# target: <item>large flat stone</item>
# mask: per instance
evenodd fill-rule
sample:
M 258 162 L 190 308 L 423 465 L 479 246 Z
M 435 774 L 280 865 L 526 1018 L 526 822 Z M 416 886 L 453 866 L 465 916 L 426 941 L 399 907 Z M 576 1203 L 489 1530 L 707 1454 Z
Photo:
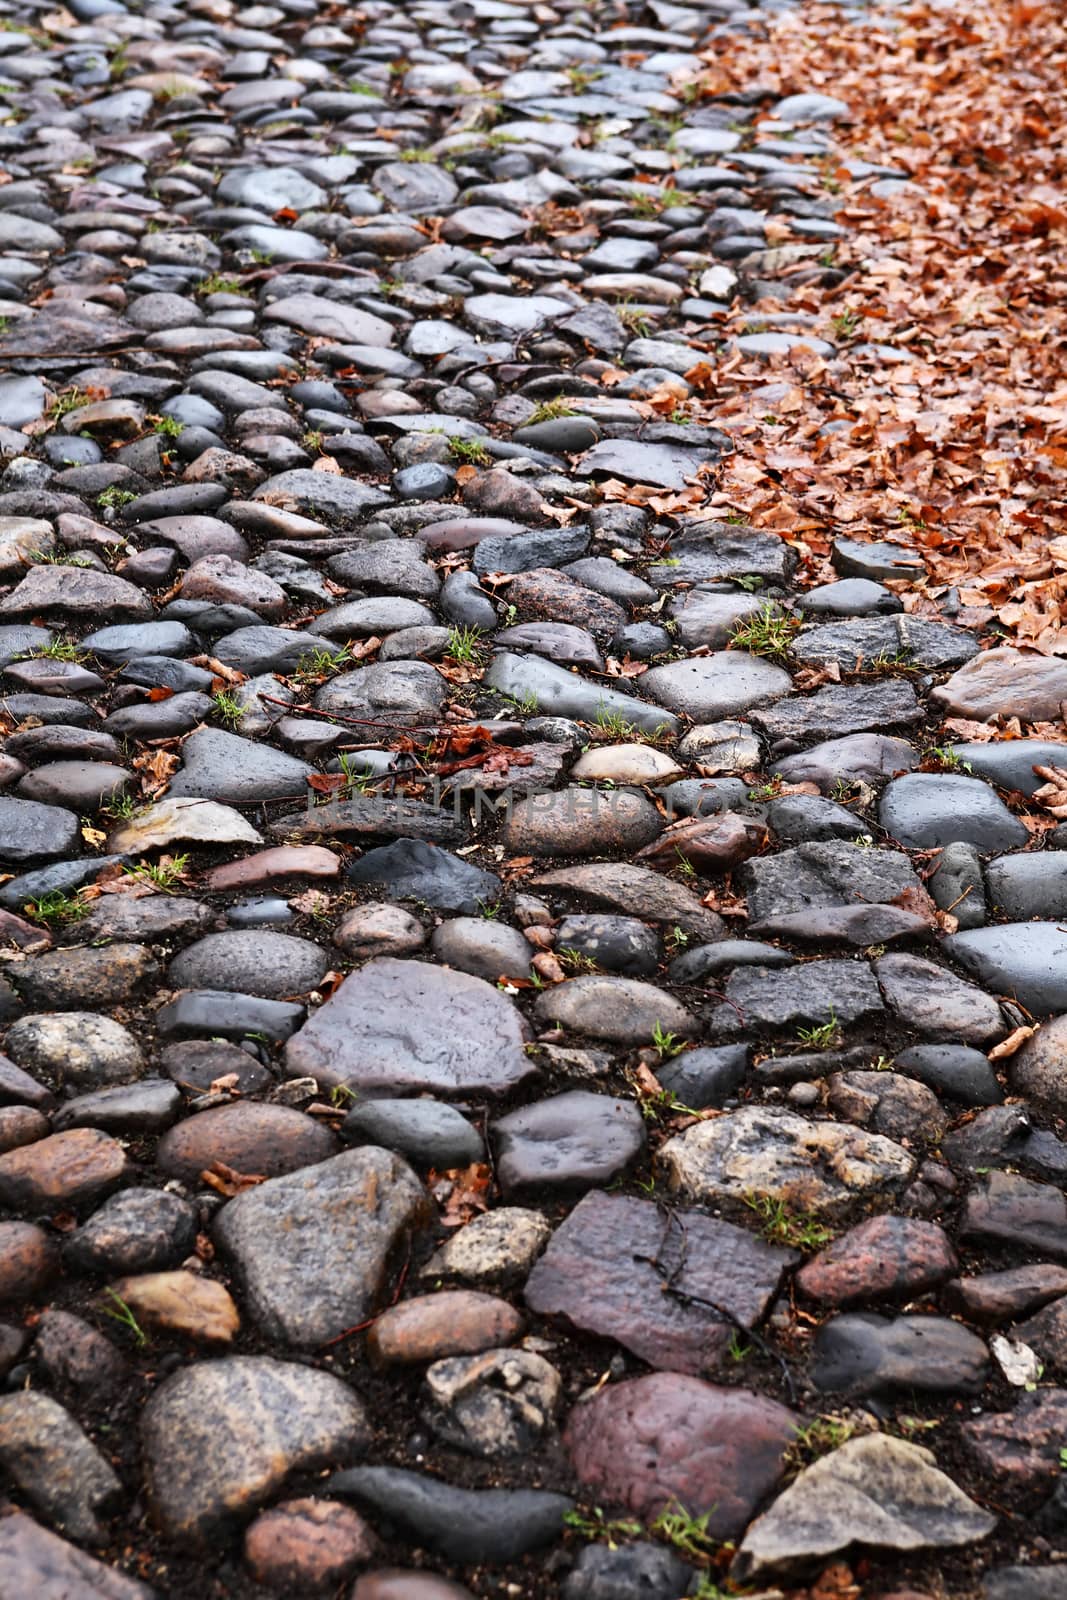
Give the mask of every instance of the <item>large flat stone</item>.
M 948 937 L 942 942 L 946 953 L 977 979 L 984 988 L 998 994 L 1014 998 L 1034 1014 L 1045 1015 L 1067 1011 L 1067 931 L 1055 922 L 1020 922 L 967 930 Z
M 652 1201 L 599 1192 L 587 1195 L 558 1228 L 526 1282 L 525 1302 L 538 1315 L 562 1317 L 576 1329 L 614 1339 L 653 1367 L 700 1376 L 714 1372 L 721 1364 L 735 1333 L 733 1318 L 747 1327 L 758 1324 L 767 1312 L 788 1267 L 798 1259 L 794 1252 L 771 1246 L 749 1231 L 696 1212 L 678 1212 L 676 1223 Z M 665 1292 L 665 1279 L 677 1293 Z
M 286 1046 L 286 1066 L 291 1076 L 312 1076 L 326 1084 L 346 1083 L 359 1091 L 390 1094 L 418 1092 L 504 1094 L 536 1073 L 535 1063 L 524 1053 L 525 1025 L 509 999 L 483 980 L 468 974 L 413 961 L 384 957 L 369 962 L 350 975 Z

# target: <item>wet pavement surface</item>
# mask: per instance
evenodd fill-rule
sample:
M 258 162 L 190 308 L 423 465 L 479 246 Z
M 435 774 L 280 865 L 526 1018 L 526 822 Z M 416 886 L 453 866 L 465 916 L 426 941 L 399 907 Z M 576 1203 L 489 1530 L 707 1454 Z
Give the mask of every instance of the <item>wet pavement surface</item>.
M 759 30 L 774 9 L 710 3 L 251 5 L 73 0 L 65 10 L 9 4 L 0 19 L 0 871 L 0 1594 L 56 1600 L 244 1600 L 271 1594 L 371 1600 L 663 1600 L 800 1593 L 1036 1600 L 1067 1594 L 1067 1198 L 1067 814 L 1063 716 L 1067 666 L 915 610 L 925 570 L 916 545 L 837 538 L 823 563 L 715 497 L 716 473 L 738 442 L 715 400 L 730 373 L 771 413 L 810 363 L 863 360 L 842 319 L 809 309 L 844 277 L 837 178 L 891 203 L 906 173 L 863 162 L 835 97 L 715 86 L 716 41 Z

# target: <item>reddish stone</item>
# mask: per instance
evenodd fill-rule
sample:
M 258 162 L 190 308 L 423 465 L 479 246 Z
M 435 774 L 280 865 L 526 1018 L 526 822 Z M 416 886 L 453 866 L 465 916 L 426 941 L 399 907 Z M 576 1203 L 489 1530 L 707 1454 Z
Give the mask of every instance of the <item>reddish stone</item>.
M 79 1317 L 53 1307 L 45 1311 L 38 1322 L 34 1350 L 37 1361 L 50 1379 L 86 1392 L 116 1387 L 125 1377 L 128 1369 L 125 1359 L 106 1336 Z
M 0 945 L 12 945 L 22 950 L 47 950 L 52 944 L 52 938 L 47 929 L 39 925 L 32 924 L 9 911 L 0 909 Z
M 990 1323 L 1013 1320 L 1067 1294 L 1067 1269 L 1045 1262 L 973 1277 L 956 1279 L 946 1285 L 943 1294 L 945 1308 L 976 1321 Z
M 86 1205 L 103 1196 L 121 1181 L 127 1170 L 126 1155 L 119 1143 L 99 1130 L 84 1128 L 62 1132 L 0 1156 L 0 1203 L 16 1208 L 47 1209 Z
M 707 1529 L 714 1539 L 732 1539 L 744 1530 L 758 1506 L 782 1478 L 787 1450 L 796 1432 L 797 1417 L 782 1405 L 743 1389 L 720 1388 L 686 1375 L 658 1373 L 608 1387 L 572 1411 L 563 1438 L 577 1475 L 604 1507 L 621 1508 L 647 1521 L 674 1501 L 694 1516 L 708 1515 Z
M 590 589 L 566 575 L 553 569 L 535 569 L 514 575 L 508 587 L 508 601 L 516 607 L 518 616 L 564 622 L 587 629 L 599 642 L 603 642 L 627 620 L 623 607 L 613 600 Z
M 993 1240 L 1067 1261 L 1067 1196 L 1057 1187 L 1028 1179 L 1017 1174 L 995 1171 L 981 1178 L 968 1195 L 961 1220 L 961 1236 L 968 1240 Z
M 658 1259 L 680 1293 L 721 1304 L 748 1327 L 763 1319 L 787 1269 L 800 1258 L 793 1252 L 768 1245 L 747 1230 L 695 1212 L 678 1212 L 679 1227 L 666 1229 L 663 1214 L 654 1202 L 597 1192 L 586 1196 L 557 1230 L 526 1282 L 525 1297 L 530 1309 L 539 1315 L 562 1315 L 576 1328 L 614 1339 L 654 1367 L 700 1376 L 715 1370 L 735 1333 L 732 1325 L 710 1309 L 667 1294 L 653 1262 Z
M 468 1589 L 432 1574 L 396 1569 L 383 1569 L 363 1576 L 357 1581 L 351 1593 L 350 1600 L 474 1600 Z
M 335 853 L 321 846 L 282 846 L 261 851 L 245 858 L 217 866 L 204 875 L 203 883 L 206 890 L 217 891 L 255 887 L 290 878 L 335 879 L 340 876 L 343 863 Z
M 1067 1438 L 1067 1390 L 1047 1388 L 1022 1394 L 1013 1411 L 979 1418 L 961 1425 L 960 1436 L 966 1452 L 996 1484 L 1022 1492 L 1050 1491 L 1060 1467 L 1060 1453 Z
M 432 1361 L 444 1356 L 472 1354 L 512 1344 L 523 1331 L 524 1319 L 518 1311 L 502 1299 L 478 1291 L 450 1290 L 410 1299 L 385 1311 L 368 1331 L 367 1356 L 379 1366 Z
M 51 1239 L 41 1228 L 29 1223 L 10 1221 L 0 1223 L 0 1302 L 8 1302 L 30 1298 L 50 1281 L 58 1266 L 58 1253 Z
M 217 1161 L 242 1174 L 275 1177 L 314 1165 L 336 1154 L 341 1146 L 333 1133 L 319 1122 L 291 1108 L 245 1101 L 207 1110 L 169 1129 L 160 1142 L 157 1152 L 158 1169 L 167 1175 L 194 1181 Z
M 845 1233 L 805 1265 L 796 1276 L 796 1287 L 808 1298 L 837 1307 L 880 1298 L 911 1298 L 934 1288 L 958 1270 L 958 1262 L 947 1236 L 938 1224 L 906 1217 L 886 1215 L 868 1219 Z
M 19 1148 L 47 1137 L 51 1127 L 48 1120 L 40 1111 L 28 1106 L 0 1106 L 0 1153 Z
M 307 1498 L 284 1503 L 260 1515 L 247 1529 L 244 1541 L 244 1559 L 255 1580 L 275 1589 L 306 1591 L 330 1590 L 373 1557 L 378 1542 L 358 1512 L 339 1502 Z

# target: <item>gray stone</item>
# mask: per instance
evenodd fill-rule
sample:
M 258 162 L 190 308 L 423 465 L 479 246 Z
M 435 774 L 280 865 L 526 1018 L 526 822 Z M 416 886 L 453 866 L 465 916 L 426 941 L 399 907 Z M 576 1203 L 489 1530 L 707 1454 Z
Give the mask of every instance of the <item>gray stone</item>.
M 813 1346 L 812 1380 L 819 1390 L 858 1396 L 904 1390 L 975 1394 L 981 1390 L 989 1371 L 989 1354 L 983 1341 L 951 1319 L 926 1316 L 902 1316 L 891 1318 L 857 1312 L 831 1318 L 817 1332 Z
M 594 723 L 607 717 L 618 717 L 631 726 L 645 733 L 675 732 L 678 720 L 669 712 L 642 702 L 631 696 L 582 678 L 563 667 L 543 660 L 502 652 L 496 654 L 483 683 L 523 705 L 532 700 L 536 710 L 542 714 L 579 718 Z
M 0 859 L 12 863 L 18 863 L 69 854 L 75 850 L 79 836 L 78 818 L 75 813 L 55 805 L 46 805 L 34 800 L 0 796 Z
M 418 839 L 403 838 L 390 845 L 369 851 L 348 869 L 348 879 L 358 885 L 377 890 L 394 898 L 421 901 L 436 910 L 473 915 L 494 904 L 499 898 L 502 886 L 499 878 L 435 845 Z
M 326 1482 L 328 1493 L 352 1499 L 363 1512 L 394 1525 L 408 1541 L 464 1564 L 498 1564 L 508 1562 L 561 1537 L 564 1516 L 574 1505 L 566 1495 L 531 1489 L 467 1489 L 455 1487 L 434 1477 L 390 1466 L 370 1466 L 339 1473 Z
M 906 954 L 885 955 L 874 962 L 874 970 L 888 1005 L 905 1023 L 934 1038 L 942 1037 L 979 1045 L 994 1040 L 1005 1031 L 1004 1019 L 995 999 L 932 962 Z
M 370 1437 L 363 1407 L 351 1389 L 330 1373 L 258 1356 L 193 1363 L 167 1378 L 152 1395 L 141 1420 L 147 1493 L 153 1519 L 169 1540 L 205 1552 L 281 1488 L 291 1473 L 316 1469 L 354 1457 Z M 232 1448 L 222 1451 L 216 1447 L 221 1434 L 230 1439 Z
M 991 787 L 979 780 L 954 774 L 914 773 L 894 780 L 884 791 L 879 812 L 882 827 L 905 847 L 922 848 L 967 841 L 983 851 L 1010 849 L 1026 844 L 1030 836 L 1021 822 L 1013 817 Z
M 182 766 L 171 781 L 168 798 L 198 798 L 239 805 L 257 804 L 267 800 L 298 797 L 305 792 L 305 779 L 314 769 L 290 755 L 220 729 L 201 728 L 190 736 L 182 745 Z
M 494 919 L 459 917 L 444 922 L 434 933 L 431 940 L 431 948 L 435 957 L 444 964 L 495 983 L 500 979 L 509 977 L 528 978 L 534 951 L 526 939 L 515 929 Z
M 958 933 L 943 940 L 946 953 L 968 971 L 987 989 L 1014 998 L 1034 1014 L 1045 1015 L 1067 1011 L 1067 934 L 1054 923 L 1007 923 Z
M 910 683 L 890 679 L 872 684 L 827 685 L 811 695 L 790 697 L 766 709 L 756 708 L 752 713 L 751 721 L 771 739 L 786 739 L 815 737 L 827 740 L 866 729 L 908 725 L 922 721 L 923 712 Z
M 535 1012 L 542 1022 L 557 1025 L 588 1036 L 626 1044 L 651 1043 L 656 1029 L 685 1038 L 692 1037 L 697 1031 L 697 1021 L 678 1001 L 653 985 L 634 980 L 609 976 L 590 975 L 574 978 L 545 991 L 536 999 Z
M 65 1409 L 52 1398 L 29 1390 L 0 1397 L 0 1464 L 35 1507 L 61 1531 L 80 1541 L 103 1543 L 106 1537 L 103 1518 L 115 1509 L 122 1496 L 122 1487 L 112 1468 Z
M 762 658 L 739 651 L 728 651 L 671 663 L 650 669 L 640 680 L 642 689 L 660 703 L 702 724 L 750 711 L 755 707 L 788 694 L 793 682 L 787 672 Z
M 269 931 L 227 932 L 206 935 L 176 956 L 168 969 L 168 980 L 174 988 L 203 988 L 226 989 L 276 999 L 304 993 L 315 988 L 325 975 L 329 965 L 327 955 L 311 941 Z
M 507 1199 L 520 1196 L 524 1191 L 563 1191 L 608 1183 L 624 1172 L 645 1146 L 644 1119 L 634 1103 L 576 1089 L 513 1111 L 495 1122 L 493 1134 L 497 1149 L 497 1170 L 502 1192 Z
M 757 966 L 742 966 L 732 973 L 725 987 L 726 1003 L 713 1014 L 713 1032 L 730 1033 L 755 1026 L 776 1029 L 814 1023 L 821 1025 L 831 1020 L 843 1026 L 883 1016 L 885 1008 L 875 978 L 864 962 L 843 960 L 826 960 L 775 970 Z
M 33 1074 L 55 1079 L 66 1088 L 94 1089 L 111 1084 L 130 1082 L 140 1076 L 143 1069 L 143 1058 L 135 1038 L 125 1027 L 108 1017 L 86 1012 L 71 1011 L 64 1013 L 45 1013 L 21 1018 L 9 1027 L 4 1048 L 16 1064 Z
M 287 1045 L 286 1066 L 291 1077 L 310 1076 L 325 1084 L 345 1083 L 360 1092 L 395 1093 L 434 1092 L 499 1095 L 507 1092 L 537 1072 L 535 1065 L 523 1052 L 524 1026 L 520 1015 L 506 997 L 477 977 L 417 962 L 381 957 L 351 974 Z
M 484 1145 L 481 1135 L 461 1113 L 450 1106 L 428 1099 L 397 1099 L 377 1098 L 355 1106 L 348 1114 L 342 1127 L 342 1135 L 349 1143 L 374 1145 L 400 1153 L 418 1167 L 444 1171 L 467 1166 L 484 1159 Z
M 770 918 L 798 912 L 857 904 L 890 905 L 910 899 L 924 900 L 922 885 L 905 853 L 891 850 L 870 850 L 844 842 L 828 841 L 807 843 L 744 863 L 739 874 L 747 892 L 751 928 L 756 931 Z
M 32 1594 L 38 1600 L 154 1600 L 156 1591 L 110 1567 L 40 1526 L 24 1513 L 15 1511 L 0 1520 L 0 1592 L 11 1596 Z
M 806 1468 L 762 1516 L 749 1526 L 731 1571 L 743 1582 L 806 1569 L 856 1544 L 879 1551 L 900 1551 L 908 1556 L 917 1549 L 948 1549 L 971 1544 L 989 1535 L 997 1519 L 977 1506 L 938 1468 L 931 1450 L 881 1432 L 854 1438 Z
M 553 1424 L 563 1385 L 558 1371 L 542 1356 L 526 1350 L 499 1349 L 468 1357 L 462 1356 L 435 1361 L 426 1372 L 426 1390 L 429 1400 L 427 1420 L 434 1433 L 445 1442 L 474 1455 L 487 1458 L 518 1455 L 534 1450 Z
M 234 1265 L 250 1315 L 265 1335 L 297 1348 L 317 1348 L 378 1310 L 385 1290 L 390 1252 L 425 1215 L 427 1201 L 421 1185 L 405 1162 L 383 1150 L 370 1146 L 344 1152 L 318 1164 L 272 1179 L 240 1194 L 222 1210 L 214 1226 L 215 1241 Z

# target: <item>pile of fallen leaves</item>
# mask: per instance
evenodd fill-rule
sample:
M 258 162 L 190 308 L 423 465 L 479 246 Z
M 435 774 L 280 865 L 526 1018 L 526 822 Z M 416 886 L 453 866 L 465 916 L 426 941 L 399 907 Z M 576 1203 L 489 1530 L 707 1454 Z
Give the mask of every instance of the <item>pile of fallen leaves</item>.
M 710 96 L 758 83 L 772 95 L 821 90 L 848 103 L 853 121 L 834 126 L 838 159 L 809 158 L 847 233 L 830 254 L 773 225 L 768 244 L 779 252 L 778 274 L 798 284 L 788 303 L 770 300 L 738 313 L 732 332 L 784 309 L 812 314 L 812 332 L 832 339 L 847 359 L 796 353 L 767 365 L 733 355 L 716 368 L 709 388 L 716 424 L 730 433 L 738 449 L 720 473 L 713 505 L 738 512 L 801 546 L 808 574 L 822 581 L 831 536 L 894 540 L 924 555 L 929 577 L 905 602 L 921 614 L 937 615 L 954 588 L 952 613 L 968 626 L 995 621 L 1018 642 L 1047 653 L 1067 653 L 1067 529 L 1063 519 L 1067 457 L 1067 152 L 1067 13 L 1055 3 L 1019 0 L 989 7 L 889 6 L 846 16 L 836 7 L 806 4 L 768 19 L 763 32 L 717 40 L 701 88 Z M 910 180 L 880 194 L 880 174 L 850 171 L 843 162 L 857 157 Z

